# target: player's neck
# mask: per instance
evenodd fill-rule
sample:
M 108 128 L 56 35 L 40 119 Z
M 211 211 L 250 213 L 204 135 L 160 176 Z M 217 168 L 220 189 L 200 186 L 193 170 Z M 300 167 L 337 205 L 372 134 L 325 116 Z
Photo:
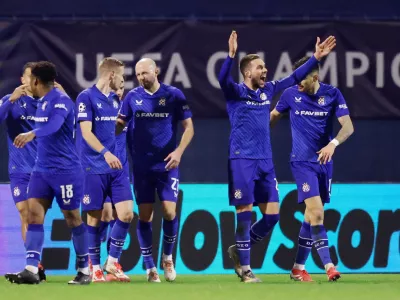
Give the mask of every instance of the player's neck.
M 111 82 L 107 79 L 100 78 L 96 84 L 97 89 L 102 93 L 105 95 L 106 95 L 110 94 L 111 90 L 110 83 Z
M 312 91 L 311 91 L 314 96 L 318 91 L 320 87 L 320 84 L 318 80 L 314 85 Z
M 48 86 L 44 86 L 38 90 L 38 97 L 41 98 L 45 97 L 54 87 L 55 86 L 52 85 Z
M 157 81 L 156 80 L 150 89 L 145 89 L 145 91 L 152 95 L 153 94 L 160 88 L 160 83 Z
M 244 82 L 245 85 L 250 89 L 255 91 L 259 88 L 258 86 L 254 86 L 251 81 L 252 80 L 249 80 L 245 79 Z

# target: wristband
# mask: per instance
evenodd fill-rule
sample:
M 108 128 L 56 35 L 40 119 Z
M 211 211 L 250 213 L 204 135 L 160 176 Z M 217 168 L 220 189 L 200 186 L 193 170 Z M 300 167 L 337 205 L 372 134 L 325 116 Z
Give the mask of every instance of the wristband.
M 336 139 L 334 139 L 329 142 L 333 144 L 336 146 L 340 145 L 339 144 L 339 141 Z
M 108 149 L 104 147 L 101 151 L 100 154 L 104 155 L 105 153 L 109 151 Z

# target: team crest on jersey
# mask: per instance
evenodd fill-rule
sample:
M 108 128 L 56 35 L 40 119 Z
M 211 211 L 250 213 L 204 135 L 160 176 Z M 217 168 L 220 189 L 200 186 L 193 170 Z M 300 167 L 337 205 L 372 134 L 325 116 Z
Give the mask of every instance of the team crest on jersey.
M 84 103 L 80 103 L 78 107 L 79 112 L 84 112 L 86 109 L 86 105 Z
M 302 186 L 303 193 L 304 192 L 309 192 L 310 191 L 310 187 L 308 183 L 304 183 Z
M 90 201 L 90 197 L 87 193 L 85 196 L 84 194 L 83 201 L 82 199 L 83 204 L 87 205 L 90 204 L 91 200 Z
M 165 98 L 161 98 L 159 101 L 159 105 L 161 106 L 165 106 L 166 104 L 166 99 Z
M 264 101 L 268 98 L 267 97 L 265 93 L 261 93 L 260 95 L 260 99 Z
M 19 188 L 17 187 L 15 187 L 13 191 L 14 196 L 16 197 L 20 196 L 21 192 Z
M 235 190 L 235 191 L 234 195 L 235 199 L 241 199 L 243 195 L 242 196 L 242 191 L 239 189 Z
M 118 109 L 119 105 L 117 101 L 115 99 L 113 102 L 113 107 L 116 109 Z
M 46 100 L 42 105 L 42 110 L 44 111 L 46 108 L 48 103 Z
M 325 99 L 322 95 L 318 100 L 318 104 L 322 106 L 323 105 L 325 105 Z

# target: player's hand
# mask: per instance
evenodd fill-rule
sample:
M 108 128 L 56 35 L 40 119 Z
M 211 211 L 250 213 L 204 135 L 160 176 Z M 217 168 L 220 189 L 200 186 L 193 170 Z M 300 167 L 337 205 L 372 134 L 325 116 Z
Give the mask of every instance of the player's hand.
M 122 169 L 122 165 L 119 159 L 114 155 L 110 152 L 109 151 L 104 154 L 104 156 L 105 160 L 110 167 L 110 168 L 115 169 Z
M 34 131 L 29 131 L 31 132 L 22 133 L 17 136 L 14 141 L 14 146 L 17 148 L 23 148 L 26 144 L 34 139 L 36 135 L 35 135 Z
M 27 95 L 28 84 L 27 86 L 27 83 L 16 88 L 12 94 L 11 95 L 9 99 L 10 102 L 13 103 L 18 100 L 21 96 Z
M 326 40 L 321 43 L 320 44 L 320 39 L 321 38 L 317 37 L 317 41 L 315 45 L 315 51 L 314 56 L 315 56 L 317 60 L 321 60 L 321 59 L 329 54 L 336 45 L 336 38 L 333 36 L 329 36 Z
M 330 162 L 335 151 L 336 146 L 332 143 L 329 143 L 329 144 L 316 153 L 319 154 L 318 161 L 321 164 L 325 164 L 328 162 Z
M 229 55 L 232 59 L 235 55 L 238 47 L 237 39 L 237 35 L 236 31 L 233 30 L 229 38 L 228 45 L 229 43 Z
M 65 94 L 66 94 L 66 92 L 62 86 L 62 85 L 57 82 L 54 82 L 54 87 L 58 89 Z
M 178 167 L 181 160 L 182 152 L 177 149 L 169 154 L 164 160 L 164 161 L 168 161 L 168 162 L 165 168 L 168 172 L 170 170 Z

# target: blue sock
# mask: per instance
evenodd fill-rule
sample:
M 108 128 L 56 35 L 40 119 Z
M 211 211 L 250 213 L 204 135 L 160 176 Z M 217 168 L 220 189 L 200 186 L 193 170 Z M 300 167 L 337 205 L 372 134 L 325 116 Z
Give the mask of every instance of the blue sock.
M 89 254 L 88 251 L 88 233 L 86 227 L 84 223 L 82 223 L 82 224 L 76 227 L 72 228 L 72 238 L 77 258 L 78 264 L 78 268 L 82 269 L 88 267 Z
M 237 224 L 235 238 L 236 242 L 236 246 L 238 251 L 240 263 L 243 266 L 250 266 L 250 250 L 251 246 L 250 241 L 250 231 L 252 212 L 247 211 L 245 212 L 237 213 Z
M 107 251 L 108 255 L 110 251 L 111 237 L 111 233 L 114 225 L 116 221 L 117 220 L 111 220 L 109 224 L 109 230 L 107 242 Z
M 312 241 L 310 224 L 304 221 L 302 224 L 299 234 L 298 243 L 298 249 L 295 262 L 297 263 L 295 264 L 305 265 L 305 263 L 312 249 L 313 239 Z
M 279 214 L 263 214 L 262 218 L 252 225 L 251 228 L 250 233 L 251 245 L 253 245 L 261 241 L 273 228 L 279 220 Z
M 176 241 L 178 229 L 178 219 L 175 215 L 175 217 L 173 220 L 169 221 L 164 219 L 163 222 L 163 230 L 164 234 L 163 241 L 163 251 L 165 255 L 172 255 L 174 245 Z
M 150 269 L 155 267 L 152 254 L 152 223 L 150 222 L 146 222 L 139 220 L 138 222 L 137 229 L 137 233 L 143 259 L 146 269 Z
M 32 266 L 37 268 L 40 261 L 42 249 L 44 241 L 44 231 L 43 224 L 29 224 L 27 229 L 26 240 L 26 266 Z
M 99 227 L 95 227 L 88 225 L 87 224 L 88 238 L 88 242 L 89 254 L 92 265 L 100 265 L 100 243 L 101 245 Z
M 311 226 L 311 235 L 314 243 L 314 247 L 315 247 L 320 257 L 323 264 L 324 265 L 329 264 L 327 263 L 332 263 L 330 256 L 328 240 L 326 231 L 324 227 L 324 225 L 317 225 L 315 226 Z
M 130 221 L 129 223 L 123 222 L 122 221 L 118 219 L 115 223 L 112 230 L 111 235 L 111 240 L 110 245 L 109 256 L 115 258 L 119 260 L 120 256 L 121 256 L 123 247 L 129 230 L 130 225 Z
M 105 222 L 101 221 L 100 224 L 99 230 L 101 242 L 105 242 L 107 239 L 107 231 L 109 224 L 109 222 Z

